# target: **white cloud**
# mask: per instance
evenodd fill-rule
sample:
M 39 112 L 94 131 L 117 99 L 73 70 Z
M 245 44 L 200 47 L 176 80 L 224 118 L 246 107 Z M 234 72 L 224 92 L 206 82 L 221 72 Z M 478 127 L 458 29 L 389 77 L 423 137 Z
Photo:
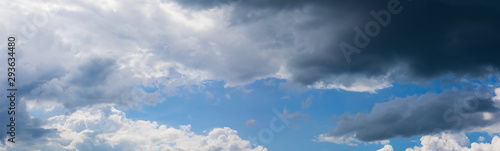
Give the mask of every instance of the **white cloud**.
M 450 151 L 494 151 L 500 148 L 500 137 L 494 136 L 491 143 L 472 143 L 471 145 L 467 136 L 463 133 L 457 134 L 450 134 L 442 133 L 435 135 L 430 135 L 422 136 L 420 140 L 422 147 L 416 146 L 412 148 L 407 148 L 406 151 L 431 151 L 435 150 Z M 470 149 L 468 146 L 470 145 Z
M 98 150 L 224 150 L 268 150 L 260 146 L 252 146 L 249 141 L 243 140 L 237 135 L 237 131 L 227 127 L 221 128 L 214 128 L 206 135 L 198 135 L 191 131 L 191 125 L 185 125 L 178 128 L 171 127 L 152 121 L 133 120 L 126 118 L 125 113 L 115 108 L 111 105 L 98 105 L 91 107 L 87 107 L 68 115 L 55 116 L 48 119 L 44 128 L 58 129 L 55 137 L 47 137 L 48 141 L 44 144 L 34 144 L 23 146 L 2 146 L 2 148 L 9 150 L 82 150 L 91 148 Z
M 384 147 L 376 151 L 394 151 L 393 147 L 390 145 L 384 145 Z
M 365 76 L 361 75 L 341 75 L 333 77 L 329 78 L 331 79 L 316 82 L 311 86 L 310 87 L 318 89 L 340 89 L 348 91 L 359 92 L 365 92 L 376 93 L 377 90 L 380 90 L 385 88 L 392 87 L 391 81 L 387 78 L 391 75 L 389 74 L 385 75 L 387 76 L 377 77 L 371 77 L 369 78 Z
M 390 143 L 390 141 L 389 140 L 385 140 L 369 142 L 363 142 L 355 138 L 355 134 L 351 135 L 346 135 L 337 137 L 328 135 L 329 134 L 321 134 L 315 138 L 313 141 L 322 142 L 326 142 L 338 144 L 344 144 L 352 146 L 356 146 L 360 144 L 381 144 L 385 145 Z
M 484 136 L 480 136 L 478 139 L 479 142 L 481 142 L 485 141 L 485 137 Z
M 493 91 L 495 91 L 495 97 L 492 98 L 494 99 L 491 99 L 495 102 L 495 106 L 499 108 L 500 108 L 500 88 L 497 88 Z
M 489 112 L 483 112 L 483 120 L 490 120 L 494 119 L 494 114 Z

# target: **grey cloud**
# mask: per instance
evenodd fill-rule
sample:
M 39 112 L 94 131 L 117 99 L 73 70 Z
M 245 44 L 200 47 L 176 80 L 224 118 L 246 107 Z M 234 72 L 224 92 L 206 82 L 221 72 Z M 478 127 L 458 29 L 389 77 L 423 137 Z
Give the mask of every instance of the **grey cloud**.
M 397 98 L 388 102 L 376 104 L 370 113 L 358 113 L 354 115 L 347 113 L 337 118 L 338 126 L 328 135 L 337 137 L 354 135 L 356 139 L 363 141 L 369 141 L 382 140 L 397 137 L 409 137 L 417 135 L 429 134 L 444 131 L 459 131 L 468 130 L 478 127 L 484 127 L 495 123 L 499 121 L 499 109 L 494 106 L 494 103 L 489 95 L 482 92 L 451 90 L 439 94 L 429 93 L 419 96 L 411 96 L 404 98 Z M 483 112 L 488 112 L 494 114 L 496 119 L 483 119 Z
M 118 67 L 114 66 L 116 65 L 115 61 L 111 59 L 99 58 L 94 58 L 89 60 L 78 68 L 79 70 L 77 75 L 73 77 L 72 78 L 71 83 L 80 86 L 88 87 L 91 86 L 99 85 L 103 84 L 103 82 L 107 81 L 108 76 Z

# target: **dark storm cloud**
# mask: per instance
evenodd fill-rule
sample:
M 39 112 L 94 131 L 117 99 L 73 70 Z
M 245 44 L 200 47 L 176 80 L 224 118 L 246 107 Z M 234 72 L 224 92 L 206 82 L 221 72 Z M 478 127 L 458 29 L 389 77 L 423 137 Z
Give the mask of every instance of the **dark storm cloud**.
M 310 85 L 316 82 L 328 80 L 344 74 L 359 74 L 374 77 L 385 75 L 394 69 L 400 67 L 396 72 L 405 77 L 404 81 L 425 80 L 430 80 L 445 74 L 453 74 L 457 76 L 482 77 L 488 74 L 498 73 L 500 66 L 500 52 L 497 45 L 497 41 L 500 34 L 500 20 L 496 19 L 500 13 L 497 1 L 479 1 L 475 2 L 461 1 L 414 1 L 402 0 L 398 1 L 384 0 L 371 1 L 361 0 L 348 1 L 344 0 L 335 1 L 317 0 L 308 1 L 300 0 L 247 0 L 249 1 L 233 2 L 238 4 L 237 8 L 232 12 L 230 20 L 233 25 L 245 26 L 282 12 L 297 10 L 308 17 L 307 21 L 300 23 L 290 24 L 297 34 L 290 40 L 282 40 L 293 46 L 302 53 L 293 57 L 288 64 L 293 81 L 306 85 Z M 383 10 L 388 10 L 388 4 L 397 2 L 402 9 L 400 13 L 391 14 L 391 22 L 385 27 L 380 24 L 380 33 L 373 37 L 368 36 L 370 41 L 365 48 L 358 48 L 362 52 L 349 55 L 350 64 L 347 60 L 339 45 L 344 42 L 355 47 L 354 38 L 358 34 L 353 28 L 358 26 L 365 35 L 365 25 L 371 21 L 377 21 L 370 13 L 371 9 L 377 13 Z M 214 1 L 190 0 L 178 2 L 186 6 L 195 6 L 214 7 L 218 4 L 222 5 L 227 3 L 218 3 Z M 271 31 L 257 36 L 266 37 L 273 36 Z M 312 11 L 306 12 L 300 10 L 305 7 L 313 7 Z M 319 34 L 311 35 L 312 30 L 322 30 Z M 320 27 L 332 27 L 331 31 Z
M 370 43 L 358 53 L 353 53 L 349 58 L 353 60 L 348 63 L 339 45 L 342 41 L 355 47 L 354 37 L 357 33 L 352 29 L 357 25 L 365 35 L 365 24 L 376 19 L 370 18 L 355 25 L 344 29 L 349 32 L 337 36 L 343 37 L 336 41 L 331 41 L 330 45 L 319 49 L 314 53 L 309 53 L 295 57 L 291 62 L 291 67 L 293 79 L 300 83 L 308 85 L 331 76 L 343 74 L 362 74 L 370 76 L 377 76 L 384 75 L 400 65 L 405 67 L 396 72 L 409 78 L 404 80 L 429 80 L 445 74 L 452 74 L 459 76 L 479 77 L 499 71 L 500 63 L 500 53 L 496 42 L 500 33 L 500 20 L 492 19 L 500 13 L 498 9 L 481 5 L 465 6 L 450 5 L 441 3 L 427 1 L 429 2 L 400 3 L 404 9 L 399 15 L 391 15 L 391 22 L 385 27 L 381 27 L 378 36 L 370 37 Z M 374 8 L 374 12 L 380 11 Z M 370 13 L 367 9 L 366 14 Z
M 330 136 L 342 136 L 355 134 L 355 138 L 364 141 L 369 141 L 382 140 L 397 137 L 407 137 L 438 132 L 445 130 L 458 131 L 487 126 L 498 122 L 498 116 L 494 119 L 483 119 L 483 113 L 488 112 L 499 116 L 499 109 L 494 106 L 494 102 L 487 95 L 481 94 L 475 94 L 469 91 L 462 91 L 454 90 L 445 92 L 441 94 L 425 94 L 421 96 L 412 96 L 405 98 L 398 98 L 385 103 L 376 104 L 371 113 L 359 113 L 355 115 L 346 113 L 337 119 L 338 125 L 334 130 L 330 132 Z

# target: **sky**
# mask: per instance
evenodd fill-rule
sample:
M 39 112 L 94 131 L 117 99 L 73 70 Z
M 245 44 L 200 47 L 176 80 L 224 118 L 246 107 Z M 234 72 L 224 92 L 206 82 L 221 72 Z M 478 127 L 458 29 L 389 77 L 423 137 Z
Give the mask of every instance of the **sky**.
M 307 150 L 330 151 L 344 150 L 405 151 L 492 151 L 500 149 L 500 52 L 498 46 L 500 2 L 492 0 L 307 0 L 105 0 L 101 1 L 67 0 L 19 0 L 15 1 L 0 1 L 0 34 L 4 39 L 0 46 L 5 51 L 8 46 L 8 37 L 16 37 L 16 143 L 9 142 L 9 126 L 0 126 L 0 150 L 77 150 L 81 151 L 114 150 L 187 150 L 230 151 L 242 150 L 263 151 L 298 151 Z M 10 122 L 7 80 L 0 80 L 0 92 L 4 98 L 0 106 L 0 121 L 6 125 Z M 2 63 L 0 73 L 4 79 L 8 78 L 8 63 Z M 4 61 L 10 57 L 7 52 L 0 54 Z

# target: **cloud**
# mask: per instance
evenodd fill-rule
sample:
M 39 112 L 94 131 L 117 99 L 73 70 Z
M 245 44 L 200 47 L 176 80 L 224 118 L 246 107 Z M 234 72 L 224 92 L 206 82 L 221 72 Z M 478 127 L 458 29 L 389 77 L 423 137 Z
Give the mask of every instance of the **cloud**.
M 500 88 L 496 88 L 495 91 L 495 97 L 492 99 L 495 101 L 495 105 L 499 108 L 500 108 Z
M 345 3 L 319 0 L 313 1 L 287 1 L 277 0 L 265 1 L 251 0 L 242 2 L 232 16 L 232 22 L 240 26 L 267 24 L 270 16 L 286 16 L 289 11 L 299 12 L 292 16 L 295 20 L 285 27 L 293 27 L 289 31 L 295 35 L 290 42 L 299 52 L 290 59 L 286 67 L 290 70 L 292 80 L 305 85 L 314 85 L 318 83 L 325 83 L 331 88 L 335 88 L 359 91 L 373 91 L 388 87 L 396 78 L 404 80 L 426 80 L 451 73 L 457 76 L 464 76 L 479 77 L 493 73 L 497 73 L 500 63 L 493 57 L 487 56 L 496 56 L 496 52 L 490 52 L 485 50 L 495 49 L 495 41 L 482 39 L 496 37 L 500 31 L 496 28 L 500 23 L 484 17 L 469 17 L 470 13 L 461 13 L 461 6 L 440 1 L 417 3 L 400 2 L 404 10 L 399 16 L 392 14 L 392 21 L 387 28 L 382 28 L 380 36 L 372 38 L 369 46 L 360 53 L 352 56 L 354 61 L 348 64 L 338 45 L 345 40 L 352 45 L 355 33 L 353 29 L 356 25 L 363 29 L 366 23 L 375 19 L 370 14 L 370 10 L 379 11 L 386 8 L 387 0 L 366 2 L 354 1 Z M 499 9 L 485 9 L 486 5 L 472 5 L 469 9 L 474 10 L 474 16 L 483 16 L 498 13 Z M 376 81 L 384 81 L 377 84 L 361 85 L 369 79 Z M 367 87 L 362 89 L 350 87 L 355 83 L 360 83 L 358 87 Z M 426 30 L 412 30 L 425 25 Z M 273 23 L 284 21 L 278 17 Z M 349 20 L 345 18 L 360 18 L 360 20 Z M 477 52 L 477 47 L 486 51 Z M 323 40 L 311 41 L 306 38 Z M 267 37 L 265 33 L 260 37 Z M 429 9 L 436 7 L 441 9 Z M 343 80 L 352 76 L 349 80 Z
M 500 137 L 494 136 L 491 143 L 472 143 L 471 145 L 468 138 L 464 133 L 456 134 L 440 133 L 442 134 L 430 135 L 422 136 L 420 140 L 422 147 L 415 146 L 414 148 L 407 148 L 406 151 L 418 151 L 435 150 L 458 151 L 492 151 L 498 149 L 500 146 Z
M 254 127 L 254 125 L 258 122 L 256 120 L 252 119 L 250 120 L 249 120 L 246 122 L 246 126 L 253 127 Z
M 304 118 L 307 118 L 308 116 L 307 114 L 303 114 L 299 112 L 292 113 L 288 113 L 290 112 L 286 109 L 284 109 L 282 113 L 282 116 L 288 119 L 293 120 Z
M 24 97 L 39 102 L 57 102 L 68 108 L 74 108 L 101 103 L 112 103 L 131 108 L 139 108 L 143 103 L 153 105 L 163 101 L 158 98 L 162 92 L 175 96 L 183 86 L 203 84 L 210 80 L 224 81 L 228 87 L 242 86 L 260 79 L 275 78 L 317 89 L 339 89 L 358 92 L 374 92 L 391 86 L 396 79 L 403 81 L 424 80 L 450 73 L 459 76 L 480 77 L 498 71 L 499 60 L 490 56 L 497 56 L 493 39 L 498 34 L 497 21 L 490 21 L 489 17 L 469 17 L 469 13 L 463 13 L 456 4 L 435 2 L 411 3 L 428 11 L 422 12 L 407 8 L 401 16 L 393 16 L 393 21 L 363 52 L 352 56 L 353 62 L 348 65 L 338 46 L 341 41 L 352 41 L 354 33 L 353 28 L 373 19 L 368 12 L 385 8 L 387 1 L 373 1 L 360 3 L 360 1 L 336 2 L 323 0 L 305 1 L 298 0 L 288 1 L 278 0 L 262 1 L 258 0 L 244 1 L 152 1 L 123 1 L 106 4 L 84 1 L 55 1 L 33 2 L 24 0 L 12 2 L 2 2 L 1 6 L 10 8 L 0 10 L 7 16 L 17 16 L 1 24 L 3 34 L 16 33 L 24 53 L 19 58 L 19 64 L 24 65 L 19 70 Z M 483 9 L 484 5 L 474 5 L 469 9 L 476 14 L 498 14 L 497 9 Z M 136 86 L 146 85 L 158 88 L 156 92 L 147 93 Z M 427 9 L 431 4 L 443 11 Z M 424 26 L 428 31 L 413 30 Z M 41 22 L 37 18 L 47 19 Z M 458 22 L 452 25 L 447 22 Z
M 480 136 L 478 139 L 479 142 L 481 142 L 485 141 L 485 137 L 484 136 Z
M 393 147 L 390 145 L 384 145 L 384 147 L 376 151 L 394 151 Z
M 66 108 L 76 108 L 101 103 L 111 103 L 130 108 L 138 108 L 143 104 L 153 105 L 162 101 L 159 97 L 161 93 L 176 95 L 182 86 L 203 84 L 208 80 L 225 81 L 228 86 L 244 85 L 258 79 L 277 76 L 284 61 L 283 52 L 270 48 L 261 49 L 260 46 L 270 42 L 262 41 L 244 36 L 249 31 L 244 27 L 227 28 L 226 16 L 231 10 L 230 6 L 205 10 L 195 10 L 184 8 L 172 1 L 127 1 L 105 4 L 83 1 L 47 1 L 34 3 L 26 0 L 10 3 L 2 2 L 2 6 L 12 9 L 2 9 L 2 14 L 11 15 L 18 14 L 10 23 L 1 23 L 5 30 L 1 34 L 16 33 L 23 53 L 18 56 L 18 63 L 24 66 L 18 70 L 21 80 L 18 85 L 24 88 L 22 94 L 30 100 L 63 104 Z M 148 93 L 136 86 L 151 86 L 157 88 L 156 92 Z M 33 25 L 37 17 L 46 19 L 43 25 Z M 33 30 L 26 30 L 33 26 Z
M 371 38 L 371 43 L 358 54 L 354 52 L 352 56 L 352 61 L 349 65 L 339 47 L 340 42 L 346 42 L 354 45 L 353 40 L 356 33 L 353 29 L 356 25 L 363 29 L 365 24 L 375 19 L 370 15 L 370 8 L 377 12 L 382 8 L 376 8 L 377 4 L 361 13 L 367 14 L 356 17 L 367 20 L 338 29 L 351 32 L 343 34 L 334 34 L 339 38 L 335 39 L 327 36 L 321 38 L 329 40 L 314 47 L 310 51 L 306 51 L 300 57 L 294 58 L 290 68 L 295 81 L 308 85 L 323 81 L 330 81 L 344 75 L 361 75 L 381 80 L 383 76 L 389 75 L 389 82 L 399 79 L 403 81 L 422 81 L 431 80 L 443 75 L 451 74 L 456 76 L 483 77 L 490 74 L 498 74 L 500 62 L 493 57 L 487 57 L 497 53 L 477 52 L 477 48 L 485 50 L 495 49 L 495 41 L 485 40 L 481 38 L 496 37 L 500 31 L 493 27 L 498 26 L 500 22 L 487 19 L 483 14 L 493 14 L 498 13 L 499 9 L 482 9 L 486 6 L 473 6 L 469 8 L 478 14 L 474 15 L 484 17 L 465 17 L 471 14 L 460 13 L 460 7 L 433 1 L 424 3 L 404 3 L 402 0 L 401 4 L 404 10 L 400 15 L 392 15 L 392 22 L 386 27 L 381 29 L 379 36 Z M 411 30 L 426 26 L 426 30 Z M 441 9 L 428 9 L 434 6 Z M 379 1 L 382 5 L 388 2 Z M 344 82 L 349 85 L 354 82 Z M 411 9 L 418 6 L 420 9 Z M 454 18 L 461 18 L 460 21 Z M 401 36 L 406 37 L 401 40 Z M 328 24 L 325 20 L 324 24 Z
M 393 81 L 408 82 L 424 82 L 440 76 L 449 74 L 459 77 L 465 76 L 469 77 L 480 78 L 490 74 L 498 74 L 500 63 L 497 59 L 490 56 L 497 56 L 496 52 L 486 51 L 492 49 L 496 49 L 494 39 L 500 32 L 497 28 L 500 22 L 491 20 L 487 16 L 498 13 L 498 7 L 473 2 L 459 1 L 450 2 L 444 1 L 414 2 L 400 1 L 402 13 L 391 15 L 391 22 L 385 27 L 381 27 L 379 36 L 371 37 L 369 45 L 358 54 L 351 55 L 353 61 L 348 64 L 339 46 L 342 41 L 354 45 L 353 41 L 356 34 L 354 27 L 358 27 L 364 30 L 366 23 L 377 20 L 370 14 L 371 10 L 379 12 L 387 7 L 388 0 L 370 1 L 353 1 L 345 2 L 318 0 L 309 1 L 295 0 L 288 1 L 278 0 L 261 1 L 257 0 L 240 1 L 236 9 L 230 12 L 229 20 L 234 27 L 258 27 L 246 29 L 257 31 L 261 31 L 257 28 L 267 25 L 269 32 L 256 32 L 249 35 L 265 39 L 270 38 L 280 44 L 276 48 L 283 49 L 292 49 L 296 51 L 290 53 L 285 65 L 289 76 L 288 80 L 297 83 L 319 89 L 340 89 L 359 92 L 372 92 L 392 86 Z M 218 3 L 192 0 L 178 2 L 184 6 L 204 6 L 204 8 L 216 8 L 227 3 Z M 467 6 L 472 13 L 462 13 L 462 6 Z M 424 26 L 426 30 L 413 30 Z M 282 46 L 287 44 L 294 47 L 288 48 Z
M 301 107 L 304 109 L 306 109 L 310 107 L 312 102 L 312 96 L 309 96 L 305 101 L 301 103 Z
M 252 146 L 249 141 L 243 140 L 237 135 L 237 131 L 227 127 L 221 128 L 215 128 L 209 131 L 207 135 L 200 135 L 196 134 L 190 130 L 191 125 L 184 125 L 177 128 L 159 124 L 154 121 L 133 120 L 126 118 L 125 113 L 117 109 L 111 105 L 97 105 L 78 110 L 68 115 L 61 115 L 52 117 L 43 122 L 43 128 L 57 130 L 57 132 L 52 132 L 55 136 L 45 137 L 48 141 L 28 144 L 20 146 L 2 146 L 8 150 L 83 150 L 87 149 L 94 150 L 268 150 L 260 146 Z
M 313 141 L 322 142 L 326 142 L 338 144 L 345 144 L 351 146 L 356 146 L 360 144 L 389 144 L 390 142 L 389 140 L 385 140 L 368 142 L 364 142 L 360 141 L 356 138 L 354 134 L 352 135 L 346 135 L 337 137 L 335 136 L 330 136 L 326 134 L 320 134 L 320 135 L 316 137 Z
M 376 104 L 370 113 L 345 114 L 336 119 L 337 123 L 337 127 L 325 136 L 339 137 L 343 138 L 347 136 L 356 138 L 358 140 L 367 142 L 387 139 L 395 137 L 409 137 L 417 135 L 428 134 L 444 131 L 455 131 L 470 130 L 476 128 L 482 128 L 493 125 L 498 122 L 499 109 L 494 106 L 490 96 L 487 92 L 470 90 L 450 90 L 439 94 L 429 93 L 418 96 L 411 96 L 404 98 L 397 98 L 388 102 Z M 491 114 L 493 119 L 484 118 L 485 113 Z

